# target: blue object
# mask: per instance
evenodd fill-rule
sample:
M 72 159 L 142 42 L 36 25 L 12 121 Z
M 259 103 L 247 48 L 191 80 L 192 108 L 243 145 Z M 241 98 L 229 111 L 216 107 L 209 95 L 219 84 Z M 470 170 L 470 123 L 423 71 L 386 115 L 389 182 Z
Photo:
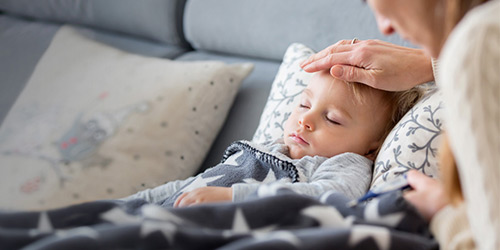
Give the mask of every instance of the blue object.
M 358 199 L 350 201 L 348 204 L 349 207 L 353 207 L 360 203 L 372 198 L 382 195 L 386 193 L 398 190 L 403 190 L 410 189 L 411 187 L 408 183 L 406 175 L 401 175 L 401 176 L 385 183 L 372 189 L 368 191 L 365 195 Z

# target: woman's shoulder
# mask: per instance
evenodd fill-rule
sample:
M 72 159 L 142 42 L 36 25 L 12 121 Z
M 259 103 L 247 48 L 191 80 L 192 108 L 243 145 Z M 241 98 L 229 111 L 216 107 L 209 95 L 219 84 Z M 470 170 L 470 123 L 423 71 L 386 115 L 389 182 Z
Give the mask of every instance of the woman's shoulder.
M 443 95 L 443 102 L 450 108 L 444 113 L 445 125 L 456 158 L 459 169 L 464 195 L 468 199 L 467 203 L 468 217 L 474 219 L 469 221 L 477 243 L 487 249 L 500 249 L 491 246 L 500 246 L 500 240 L 494 236 L 499 235 L 499 228 L 494 226 L 500 224 L 500 217 L 498 213 L 490 213 L 498 210 L 500 199 L 498 195 L 500 170 L 498 164 L 500 157 L 496 150 L 500 144 L 499 136 L 500 130 L 496 118 L 500 117 L 500 107 L 498 103 L 500 92 L 498 63 L 500 59 L 500 0 L 493 0 L 470 11 L 457 26 L 450 35 L 439 58 L 440 62 L 439 78 Z
M 494 65 L 500 51 L 500 0 L 492 0 L 477 7 L 468 12 L 467 14 L 452 31 L 444 45 L 442 52 L 439 58 L 440 64 L 439 78 L 447 77 L 440 74 L 456 74 L 452 78 L 459 76 L 455 72 L 465 70 L 465 73 L 469 72 L 474 69 L 469 68 L 471 64 L 478 66 L 476 69 L 482 71 L 496 70 L 497 65 Z
M 485 3 L 478 6 L 471 11 L 471 13 L 477 13 L 481 15 L 487 15 L 492 18 L 499 22 L 499 15 L 498 11 L 500 10 L 500 0 L 493 0 L 485 2 Z
M 493 28 L 500 29 L 500 0 L 493 0 L 478 6 L 467 13 L 457 26 L 456 29 L 458 31 L 467 31 L 471 32 L 484 30 Z

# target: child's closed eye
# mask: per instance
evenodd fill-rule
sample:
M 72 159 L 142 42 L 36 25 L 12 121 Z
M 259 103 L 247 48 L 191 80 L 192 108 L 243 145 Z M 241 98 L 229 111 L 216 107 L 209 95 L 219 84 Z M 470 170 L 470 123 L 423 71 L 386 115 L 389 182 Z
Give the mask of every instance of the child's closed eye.
M 299 107 L 302 108 L 308 109 L 311 107 L 307 104 L 299 104 Z
M 331 117 L 326 116 L 326 120 L 331 123 L 335 125 L 341 125 L 341 123 L 334 118 L 329 118 Z

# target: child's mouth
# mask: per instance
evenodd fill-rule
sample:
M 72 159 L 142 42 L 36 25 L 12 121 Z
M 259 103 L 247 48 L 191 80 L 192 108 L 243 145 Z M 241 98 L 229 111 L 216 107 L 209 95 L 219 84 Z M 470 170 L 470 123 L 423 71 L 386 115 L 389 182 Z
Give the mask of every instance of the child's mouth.
M 291 139 L 299 144 L 309 145 L 309 143 L 302 138 L 302 137 L 297 134 L 291 134 L 290 137 Z

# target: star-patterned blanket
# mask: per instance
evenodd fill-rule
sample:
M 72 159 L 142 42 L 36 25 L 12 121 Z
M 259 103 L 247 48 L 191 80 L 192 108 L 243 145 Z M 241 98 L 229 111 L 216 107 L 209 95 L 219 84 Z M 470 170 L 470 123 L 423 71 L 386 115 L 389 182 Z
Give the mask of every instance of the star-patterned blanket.
M 165 207 L 172 207 L 176 199 L 184 192 L 193 190 L 200 187 L 210 186 L 229 187 L 236 183 L 266 183 L 273 182 L 277 180 L 285 180 L 285 182 L 299 182 L 299 174 L 297 168 L 291 162 L 281 158 L 267 150 L 255 148 L 260 145 L 243 140 L 234 142 L 226 149 L 221 163 L 209 169 L 183 184 L 175 193 L 167 195 L 160 204 Z
M 347 206 L 348 199 L 338 193 L 330 192 L 316 198 L 303 196 L 276 185 L 259 189 L 257 196 L 242 202 L 209 204 L 183 208 L 167 208 L 147 203 L 115 201 L 96 201 L 49 211 L 37 212 L 0 212 L 0 249 L 196 249 L 438 249 L 438 245 L 429 232 L 427 224 L 410 204 L 404 200 L 399 192 L 394 192 L 352 208 Z

